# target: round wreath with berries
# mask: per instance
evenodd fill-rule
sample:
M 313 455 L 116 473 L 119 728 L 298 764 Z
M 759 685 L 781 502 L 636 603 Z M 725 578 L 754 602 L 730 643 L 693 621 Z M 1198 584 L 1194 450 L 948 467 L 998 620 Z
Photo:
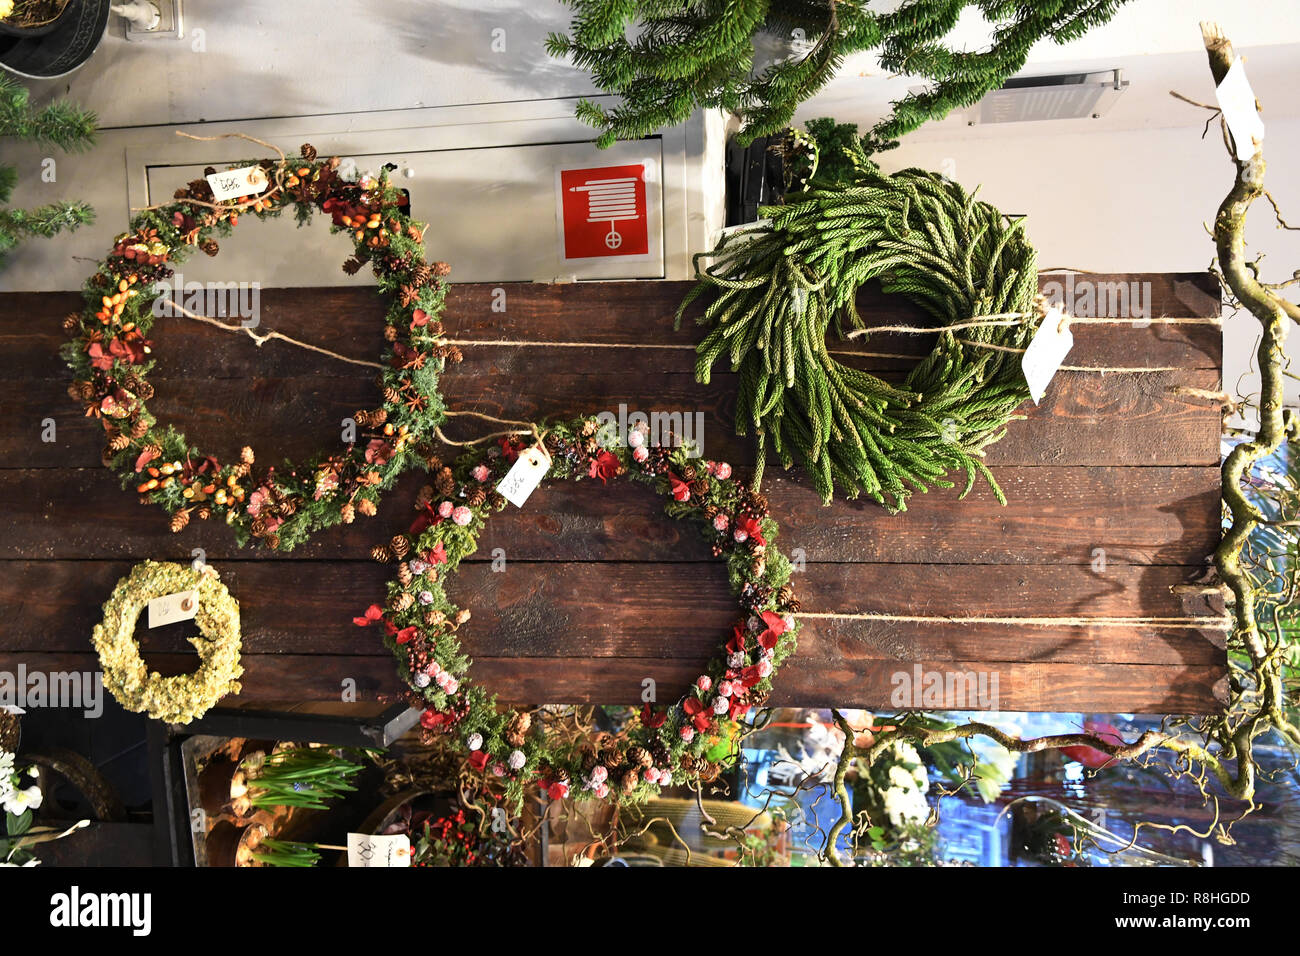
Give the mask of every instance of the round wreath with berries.
M 539 787 L 555 800 L 568 796 L 637 800 L 657 794 L 662 786 L 708 782 L 737 760 L 737 740 L 749 709 L 764 704 L 779 666 L 795 650 L 798 605 L 790 585 L 791 564 L 772 544 L 779 531 L 763 496 L 732 479 L 730 465 L 691 457 L 689 446 L 650 448 L 642 431 L 631 431 L 624 443 L 603 442 L 598 419 L 581 419 L 540 432 L 551 465 L 546 481 L 590 481 L 598 493 L 609 481 L 624 480 L 648 486 L 667 499 L 666 515 L 695 524 L 725 567 L 739 606 L 734 629 L 723 639 L 720 653 L 679 700 L 668 706 L 645 704 L 628 729 L 589 740 L 555 739 L 529 712 L 500 709 L 492 693 L 470 680 L 470 661 L 461 649 L 456 631 L 470 620 L 470 611 L 453 605 L 443 587 L 464 559 L 475 551 L 486 520 L 506 503 L 496 489 L 526 446 L 520 438 L 501 438 L 498 447 L 469 453 L 435 471 L 435 483 L 422 489 L 415 505 L 419 514 L 408 532 L 373 550 L 375 560 L 399 562 L 384 605 L 372 605 L 354 624 L 381 627 L 413 705 L 423 708 L 421 724 L 427 734 L 452 733 L 465 745 L 471 767 L 501 780 L 507 801 L 518 805 L 528 787 Z
M 405 214 L 406 195 L 389 182 L 386 170 L 377 178 L 345 179 L 338 158 L 319 160 L 311 145 L 304 145 L 300 159 L 265 160 L 237 165 L 261 168 L 267 185 L 259 194 L 217 202 L 206 178 L 191 182 L 166 203 L 139 212 L 84 287 L 85 308 L 64 320 L 71 338 L 62 351 L 75 376 L 68 393 L 103 424 L 106 442 L 102 458 L 145 503 L 159 504 L 171 515 L 171 529 L 179 533 L 193 517 L 223 521 L 232 527 L 241 546 L 251 541 L 288 552 L 318 529 L 374 514 L 380 495 L 405 470 L 420 463 L 445 410 L 437 387 L 445 362 L 460 360 L 459 351 L 444 342 L 439 317 L 445 300 L 446 263 L 427 263 L 422 228 Z M 156 420 L 146 405 L 155 393 L 146 378 L 156 364 L 149 335 L 156 318 L 179 313 L 157 288 L 194 249 L 216 256 L 219 237 L 229 236 L 241 217 L 272 218 L 291 210 L 301 225 L 319 211 L 331 217 L 333 231 L 347 234 L 355 249 L 342 268 L 351 275 L 369 262 L 382 295 L 389 299 L 379 385 L 383 403 L 355 414 L 356 438 L 334 453 L 319 453 L 305 463 L 255 469 L 254 451 L 245 445 L 237 461 L 223 463 L 192 444 L 183 433 Z

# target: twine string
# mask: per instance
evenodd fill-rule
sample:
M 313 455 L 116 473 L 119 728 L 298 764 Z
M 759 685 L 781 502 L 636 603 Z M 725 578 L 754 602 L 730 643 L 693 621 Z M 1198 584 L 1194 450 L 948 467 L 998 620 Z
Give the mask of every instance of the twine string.
M 191 198 L 183 200 L 188 204 L 204 208 L 227 210 L 234 208 L 242 208 L 258 201 L 267 199 L 282 191 L 287 156 L 283 150 L 273 144 L 244 133 L 228 133 L 211 136 L 201 136 L 177 130 L 176 135 L 192 140 L 209 142 L 222 139 L 237 138 L 248 141 L 275 151 L 281 157 L 276 165 L 275 183 L 271 188 L 253 196 L 241 197 L 233 202 L 214 203 Z M 131 212 L 140 212 L 160 209 L 174 204 L 177 200 L 173 199 L 167 202 L 143 207 L 133 207 Z
M 491 432 L 474 439 L 464 440 L 455 440 L 447 437 L 440 427 L 435 427 L 434 434 L 445 444 L 462 447 L 472 447 L 502 437 L 510 437 L 528 434 L 532 434 L 536 445 L 549 462 L 552 458 L 545 446 L 544 439 L 548 429 L 541 428 L 537 423 L 499 418 L 488 414 L 471 410 L 448 411 L 444 412 L 448 418 L 469 416 L 497 424 L 517 427 Z
M 1055 617 L 1013 616 L 993 616 L 905 615 L 880 612 L 796 612 L 795 618 L 820 619 L 863 620 L 909 623 L 1000 624 L 1035 627 L 1143 627 L 1184 630 L 1212 629 L 1225 631 L 1232 626 L 1228 617 L 1193 616 L 1183 617 L 1110 617 L 1106 616 L 1094 617 L 1061 616 Z

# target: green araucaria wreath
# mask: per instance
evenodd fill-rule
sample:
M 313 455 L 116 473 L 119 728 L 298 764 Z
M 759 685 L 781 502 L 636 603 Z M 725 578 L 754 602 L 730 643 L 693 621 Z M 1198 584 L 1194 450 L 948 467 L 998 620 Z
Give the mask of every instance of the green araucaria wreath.
M 797 603 L 789 583 L 791 564 L 772 543 L 778 531 L 764 497 L 732 479 L 730 465 L 690 457 L 687 448 L 648 447 L 643 432 L 631 431 L 625 442 L 604 440 L 597 419 L 585 419 L 545 430 L 544 445 L 551 462 L 548 480 L 591 480 L 597 495 L 608 480 L 623 478 L 649 486 L 668 499 L 666 514 L 697 525 L 716 556 L 724 560 L 739 607 L 738 619 L 720 654 L 681 699 L 667 706 L 647 704 L 630 732 L 577 744 L 554 742 L 528 712 L 500 712 L 490 691 L 468 680 L 470 661 L 462 652 L 455 632 L 471 615 L 451 603 L 443 585 L 476 547 L 486 519 L 506 503 L 495 489 L 525 446 L 519 439 L 501 439 L 499 447 L 463 455 L 454 466 L 436 469 L 434 485 L 424 489 L 417 502 L 419 516 L 408 532 L 372 552 L 376 560 L 400 562 L 385 605 L 373 605 L 354 622 L 360 626 L 381 625 L 413 705 L 424 709 L 421 723 L 427 733 L 453 733 L 467 746 L 471 766 L 500 778 L 508 801 L 517 804 L 528 786 L 538 786 L 557 799 L 573 792 L 596 798 L 641 799 L 670 784 L 711 779 L 739 756 L 737 739 L 746 713 L 766 700 L 778 667 L 795 649 Z
M 423 465 L 424 455 L 445 412 L 437 382 L 447 359 L 459 360 L 459 350 L 444 343 L 439 318 L 445 300 L 447 265 L 426 262 L 422 229 L 404 213 L 405 196 L 386 176 L 351 183 L 340 175 L 338 159 L 320 160 L 308 144 L 301 159 L 260 160 L 270 187 L 260 194 L 215 203 L 207 180 L 194 180 L 168 203 L 141 211 L 85 286 L 86 309 L 64 322 L 72 338 L 62 351 L 76 378 L 68 392 L 103 424 L 107 442 L 102 459 L 148 502 L 162 505 L 172 515 L 171 530 L 182 531 L 192 516 L 225 520 L 242 544 L 253 538 L 274 549 L 289 551 L 316 530 L 374 513 L 379 494 L 407 469 Z M 245 446 L 238 462 L 223 464 L 190 443 L 184 434 L 158 422 L 145 405 L 154 392 L 146 377 L 155 364 L 148 335 L 156 317 L 183 311 L 159 296 L 158 283 L 173 275 L 171 267 L 197 249 L 216 256 L 219 237 L 229 236 L 240 215 L 275 217 L 289 206 L 302 226 L 318 210 L 331 216 L 334 230 L 348 234 L 355 251 L 342 268 L 351 274 L 370 262 L 381 294 L 390 299 L 384 329 L 387 346 L 378 380 L 383 402 L 378 409 L 356 411 L 357 438 L 335 454 L 319 454 L 309 462 L 253 472 L 254 452 Z
M 677 320 L 700 294 L 716 293 L 698 321 L 711 328 L 697 348 L 696 377 L 708 383 L 713 365 L 725 358 L 740 377 L 735 426 L 741 435 L 753 428 L 758 438 L 758 483 L 769 446 L 787 468 L 797 462 L 807 469 L 822 500 L 829 502 L 836 486 L 851 497 L 861 493 L 900 511 L 912 491 L 953 485 L 944 475 L 958 469 L 966 471 L 965 495 L 982 473 L 1001 502 L 1004 497 L 982 459 L 983 448 L 1001 437 L 1016 408 L 1030 396 L 1018 355 L 1032 338 L 1038 314 L 1036 256 L 1021 227 L 942 176 L 912 169 L 887 176 L 868 168 L 856 185 L 811 190 L 792 197 L 789 204 L 762 210 L 770 218 L 727 236 L 712 252 L 695 256 L 698 282 L 679 309 Z M 886 293 L 898 293 L 928 313 L 938 334 L 933 350 L 897 386 L 836 359 L 827 348 L 828 327 L 866 329 L 855 302 L 860 288 L 876 279 Z M 699 262 L 706 254 L 713 262 L 701 271 Z

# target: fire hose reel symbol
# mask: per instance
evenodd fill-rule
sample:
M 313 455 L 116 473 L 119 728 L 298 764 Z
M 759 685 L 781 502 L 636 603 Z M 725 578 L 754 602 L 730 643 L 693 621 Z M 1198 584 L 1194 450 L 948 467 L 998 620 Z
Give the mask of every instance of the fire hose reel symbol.
M 648 230 L 646 220 L 645 167 L 637 165 L 561 171 L 561 195 L 563 210 L 565 258 L 587 258 L 604 256 L 645 254 L 648 250 Z

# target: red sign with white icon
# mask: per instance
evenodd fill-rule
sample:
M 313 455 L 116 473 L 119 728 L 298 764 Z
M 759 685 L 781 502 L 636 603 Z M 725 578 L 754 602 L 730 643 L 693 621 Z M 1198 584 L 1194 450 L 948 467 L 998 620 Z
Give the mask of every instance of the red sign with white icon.
M 643 255 L 649 252 L 647 213 L 646 167 L 642 164 L 625 165 L 559 171 L 563 226 L 564 259 Z

